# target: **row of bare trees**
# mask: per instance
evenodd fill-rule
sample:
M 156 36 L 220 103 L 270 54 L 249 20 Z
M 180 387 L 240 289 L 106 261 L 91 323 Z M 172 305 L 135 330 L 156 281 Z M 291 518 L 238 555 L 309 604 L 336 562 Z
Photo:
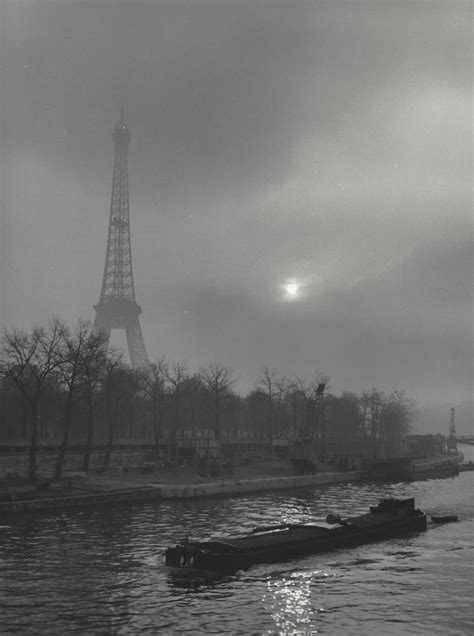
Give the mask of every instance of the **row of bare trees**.
M 59 441 L 55 472 L 57 479 L 61 476 L 67 452 L 72 439 L 83 448 L 83 470 L 89 470 L 93 445 L 100 441 L 105 447 L 103 466 L 108 466 L 114 441 L 118 438 L 153 440 L 157 453 L 165 447 L 173 458 L 178 438 L 183 436 L 206 437 L 223 442 L 244 437 L 266 439 L 272 447 L 274 439 L 290 438 L 317 442 L 324 449 L 328 440 L 343 439 L 349 443 L 354 440 L 363 440 L 375 449 L 379 443 L 399 448 L 413 415 L 413 404 L 401 393 L 386 395 L 374 389 L 361 395 L 346 392 L 337 397 L 331 393 L 327 377 L 322 375 L 313 381 L 297 378 L 291 380 L 280 377 L 275 370 L 263 366 L 254 388 L 245 397 L 235 392 L 236 377 L 232 370 L 216 362 L 193 372 L 182 362 L 170 362 L 162 358 L 140 371 L 133 371 L 122 362 L 120 355 L 107 349 L 104 335 L 93 331 L 89 322 L 80 320 L 71 328 L 55 317 L 45 326 L 36 326 L 29 332 L 15 329 L 3 331 L 0 350 L 0 438 L 4 440 L 30 439 L 29 480 L 35 481 L 38 441 L 53 438 Z
M 147 437 L 148 427 L 143 425 L 140 432 L 137 423 L 151 418 L 153 438 L 158 451 L 164 436 L 169 447 L 175 450 L 178 433 L 183 432 L 183 424 L 193 432 L 203 428 L 203 418 L 215 439 L 220 439 L 222 418 L 235 396 L 231 390 L 235 380 L 232 371 L 217 363 L 211 364 L 193 375 L 183 362 L 169 363 L 162 358 L 141 371 L 134 371 L 122 363 L 120 355 L 107 349 L 105 334 L 91 330 L 91 323 L 80 320 L 70 329 L 58 318 L 54 318 L 45 326 L 36 326 L 29 332 L 16 329 L 3 331 L 0 352 L 1 438 L 11 440 L 25 437 L 29 433 L 30 443 L 29 480 L 34 481 L 37 464 L 38 432 L 42 439 L 52 436 L 60 441 L 55 470 L 55 478 L 61 476 L 71 436 L 82 439 L 84 448 L 83 470 L 88 470 L 94 439 L 105 441 L 104 468 L 108 466 L 114 439 L 119 435 L 123 437 Z M 23 427 L 13 423 L 23 419 Z
M 374 453 L 381 444 L 395 452 L 400 450 L 401 443 L 409 431 L 416 412 L 414 401 L 406 397 L 403 392 L 395 391 L 388 395 L 377 389 L 366 390 L 360 395 L 347 391 L 338 396 L 330 392 L 329 378 L 323 374 L 309 382 L 299 376 L 291 380 L 279 377 L 277 372 L 266 367 L 263 368 L 255 389 L 247 398 L 260 405 L 260 417 L 265 420 L 269 439 L 281 437 L 290 437 L 310 442 L 317 442 L 323 450 L 327 441 L 342 440 L 349 442 L 357 440 L 370 442 L 370 447 Z
M 79 321 L 71 330 L 59 318 L 53 318 L 47 326 L 35 326 L 30 333 L 16 329 L 3 331 L 1 346 L 0 377 L 2 382 L 3 404 L 11 403 L 11 399 L 20 396 L 30 438 L 29 480 L 35 479 L 39 416 L 40 407 L 51 402 L 52 396 L 58 402 L 59 428 L 61 439 L 55 470 L 57 478 L 61 475 L 69 441 L 72 416 L 77 402 L 82 399 L 87 410 L 84 468 L 88 467 L 93 438 L 95 394 L 101 382 L 120 365 L 120 357 L 106 351 L 105 338 L 102 333 L 93 333 L 89 322 Z M 11 408 L 2 413 L 4 419 L 11 415 Z

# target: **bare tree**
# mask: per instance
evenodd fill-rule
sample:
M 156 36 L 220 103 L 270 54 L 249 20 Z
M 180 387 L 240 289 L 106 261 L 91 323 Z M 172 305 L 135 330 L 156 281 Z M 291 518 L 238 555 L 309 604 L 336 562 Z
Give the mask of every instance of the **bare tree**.
M 28 479 L 31 483 L 36 481 L 37 430 L 38 426 L 37 418 L 39 401 L 44 394 L 56 379 L 58 370 L 61 360 L 58 353 L 63 336 L 64 324 L 58 319 L 54 317 L 46 327 L 35 326 L 31 333 L 16 329 L 4 331 L 2 337 L 2 359 L 0 371 L 4 379 L 18 390 L 23 399 L 28 405 L 30 411 L 31 431 L 29 463 Z
M 299 423 L 300 418 L 301 404 L 302 399 L 301 398 L 299 388 L 294 381 L 288 381 L 286 387 L 284 398 L 285 402 L 289 406 L 291 422 L 291 431 L 294 439 L 296 439 L 301 431 L 301 427 Z
M 90 463 L 90 458 L 92 449 L 94 429 L 95 403 L 95 398 L 97 394 L 106 370 L 108 357 L 107 348 L 108 341 L 107 336 L 102 330 L 96 331 L 91 330 L 82 352 L 81 367 L 81 393 L 86 403 L 87 418 L 86 439 L 83 462 L 83 470 L 88 471 Z M 112 356 L 116 354 L 110 352 Z
M 308 441 L 313 438 L 313 423 L 314 421 L 312 393 L 311 387 L 307 385 L 305 380 L 300 377 L 297 377 L 291 382 L 290 387 L 294 403 L 294 407 L 296 410 L 298 402 L 302 402 L 302 412 L 301 422 L 298 433 L 303 440 Z
M 174 404 L 174 411 L 173 420 L 170 427 L 169 436 L 169 441 L 172 457 L 176 458 L 176 441 L 179 425 L 181 412 L 181 408 L 183 389 L 189 376 L 185 363 L 181 362 L 177 362 L 163 368 L 163 372 L 170 386 Z
M 395 455 L 400 452 L 402 445 L 402 441 L 409 431 L 416 412 L 416 405 L 414 401 L 406 397 L 403 391 L 395 391 L 383 399 L 380 413 L 379 432 L 379 440 L 384 445 L 386 454 Z
M 377 442 L 380 435 L 381 415 L 384 402 L 384 393 L 374 388 L 369 391 L 364 391 L 361 397 L 361 406 L 364 414 L 363 421 L 363 429 L 366 436 L 370 439 L 371 451 L 375 458 L 377 455 Z
M 203 394 L 205 390 L 202 379 L 199 374 L 193 374 L 188 377 L 184 386 L 184 390 L 186 397 L 186 420 L 187 426 L 191 431 L 192 435 L 194 436 L 196 432 L 196 426 L 197 420 L 203 400 Z
M 160 358 L 155 362 L 150 364 L 149 368 L 142 370 L 139 374 L 139 378 L 140 388 L 149 400 L 151 408 L 156 457 L 158 458 L 161 429 L 165 391 L 166 373 L 168 370 L 169 365 L 165 362 L 164 358 Z
M 277 380 L 275 384 L 275 403 L 275 434 L 277 438 L 281 436 L 281 418 L 282 406 L 287 392 L 288 382 L 286 378 L 282 378 Z
M 284 385 L 278 380 L 277 371 L 272 370 L 265 366 L 262 369 L 259 377 L 257 381 L 257 388 L 265 394 L 267 402 L 267 433 L 270 445 L 271 452 L 273 453 L 274 421 L 274 412 L 277 402 L 281 403 L 281 399 L 283 392 Z
M 207 367 L 203 367 L 200 371 L 200 376 L 209 394 L 211 409 L 213 413 L 214 421 L 214 438 L 220 441 L 221 431 L 221 418 L 227 406 L 227 400 L 231 394 L 230 389 L 236 381 L 232 370 L 218 363 L 210 363 Z
M 330 421 L 333 427 L 333 435 L 339 443 L 340 448 L 346 449 L 351 443 L 360 438 L 360 431 L 361 413 L 359 396 L 353 393 L 348 392 L 344 392 L 339 396 L 335 396 L 330 394 L 325 397 L 325 412 L 329 413 L 329 417 L 325 419 L 326 423 Z
M 72 331 L 65 327 L 63 328 L 58 352 L 59 360 L 58 368 L 61 379 L 61 383 L 65 391 L 65 402 L 62 426 L 62 440 L 55 467 L 55 478 L 59 480 L 61 476 L 68 445 L 73 404 L 83 380 L 83 374 L 84 358 L 87 351 L 91 328 L 90 322 L 79 320 L 74 327 Z
M 112 356 L 109 355 L 107 360 L 103 383 L 104 387 L 108 428 L 108 438 L 103 463 L 104 471 L 109 467 L 110 460 L 113 442 L 117 431 L 119 419 L 120 406 L 125 398 L 133 396 L 140 387 L 136 372 L 124 366 L 121 362 L 121 356 L 116 355 Z

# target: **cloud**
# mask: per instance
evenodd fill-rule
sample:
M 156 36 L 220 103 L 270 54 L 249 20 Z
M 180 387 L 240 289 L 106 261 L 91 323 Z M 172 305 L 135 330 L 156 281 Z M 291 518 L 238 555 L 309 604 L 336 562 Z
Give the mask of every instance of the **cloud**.
M 179 349 L 182 360 L 223 360 L 239 372 L 248 388 L 262 364 L 267 364 L 286 376 L 328 373 L 335 390 L 351 389 L 358 390 L 378 385 L 386 390 L 403 389 L 416 397 L 434 400 L 440 384 L 460 396 L 472 387 L 472 242 L 467 240 L 460 243 L 424 245 L 403 262 L 345 288 L 339 286 L 316 295 L 309 289 L 305 298 L 295 303 L 283 303 L 278 296 L 263 298 L 239 287 L 225 290 L 202 283 L 178 290 L 163 290 L 163 296 L 169 300 L 162 307 L 159 318 L 147 334 L 150 346 L 164 351 L 168 355 Z M 169 338 L 168 325 L 172 323 L 174 337 Z
M 93 315 L 92 305 L 97 302 L 104 262 L 112 170 L 112 131 L 122 96 L 132 137 L 129 159 L 132 244 L 137 301 L 143 306 L 142 324 L 150 355 L 186 359 L 196 366 L 215 357 L 233 366 L 249 383 L 263 363 L 288 374 L 328 371 L 343 388 L 370 385 L 378 379 L 430 395 L 443 390 L 447 366 L 453 394 L 467 388 L 471 291 L 468 282 L 472 203 L 472 51 L 469 3 L 441 4 L 412 3 L 228 2 L 6 3 L 2 115 L 4 173 L 2 261 L 3 321 L 12 324 L 43 321 L 53 312 L 71 321 L 80 315 Z M 301 301 L 284 303 L 280 285 L 291 277 L 303 284 Z

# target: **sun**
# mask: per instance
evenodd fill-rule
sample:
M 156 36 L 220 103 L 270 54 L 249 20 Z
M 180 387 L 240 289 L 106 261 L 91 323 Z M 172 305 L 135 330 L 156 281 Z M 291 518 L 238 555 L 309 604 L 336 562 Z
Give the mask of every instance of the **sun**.
M 302 284 L 295 279 L 288 279 L 283 283 L 281 284 L 280 288 L 282 291 L 283 297 L 282 295 L 283 300 L 290 301 L 295 301 L 301 298 L 302 290 Z
M 294 282 L 290 282 L 285 285 L 285 290 L 288 297 L 293 298 L 297 297 L 299 290 L 300 287 L 298 283 Z

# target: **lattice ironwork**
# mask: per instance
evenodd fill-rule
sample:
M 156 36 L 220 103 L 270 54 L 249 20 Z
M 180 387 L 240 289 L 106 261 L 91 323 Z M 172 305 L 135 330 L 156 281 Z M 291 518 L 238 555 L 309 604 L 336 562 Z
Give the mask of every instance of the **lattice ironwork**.
M 149 362 L 138 318 L 141 312 L 140 306 L 136 303 L 134 287 L 131 248 L 128 178 L 128 149 L 131 137 L 129 130 L 124 122 L 122 111 L 120 122 L 115 125 L 113 134 L 114 148 L 114 160 L 112 190 L 106 257 L 99 303 L 94 306 L 96 313 L 94 329 L 104 330 L 109 340 L 111 329 L 122 329 L 126 331 L 127 342 L 131 364 L 133 368 L 148 366 Z

